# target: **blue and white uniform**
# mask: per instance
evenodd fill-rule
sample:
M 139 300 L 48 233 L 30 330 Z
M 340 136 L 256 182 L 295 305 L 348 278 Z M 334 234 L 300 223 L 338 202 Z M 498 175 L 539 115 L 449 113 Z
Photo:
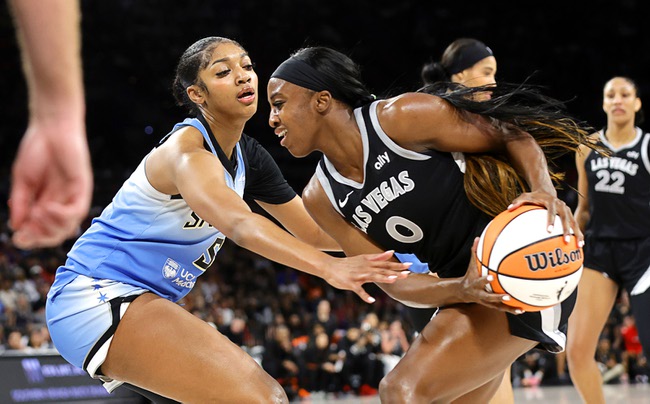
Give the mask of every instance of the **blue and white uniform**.
M 98 377 L 97 370 L 103 361 L 118 323 L 130 302 L 144 292 L 152 292 L 173 302 L 178 301 L 192 289 L 197 278 L 209 268 L 226 238 L 220 231 L 196 215 L 180 195 L 167 195 L 156 190 L 148 181 L 145 170 L 146 156 L 100 216 L 94 219 L 90 227 L 76 242 L 69 253 L 65 265 L 59 268 L 48 296 L 46 313 L 48 326 L 55 346 L 66 360 L 88 371 L 91 376 Z M 219 157 L 222 163 L 227 186 L 243 198 L 246 191 L 253 199 L 275 204 L 286 203 L 296 196 L 295 192 L 289 187 L 272 158 L 256 141 L 245 135 L 236 145 L 231 161 L 227 158 L 202 117 L 188 119 L 176 125 L 161 143 L 181 127 L 192 126 L 203 134 L 205 148 Z

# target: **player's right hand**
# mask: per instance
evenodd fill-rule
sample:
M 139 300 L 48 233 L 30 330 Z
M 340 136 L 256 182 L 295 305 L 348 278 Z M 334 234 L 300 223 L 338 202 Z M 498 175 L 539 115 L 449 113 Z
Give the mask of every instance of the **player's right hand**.
M 329 284 L 339 289 L 353 291 L 362 299 L 368 303 L 372 303 L 376 300 L 368 294 L 361 286 L 365 283 L 392 283 L 399 279 L 406 278 L 410 272 L 408 269 L 412 263 L 404 263 L 389 261 L 393 256 L 393 251 L 387 251 L 380 254 L 367 254 L 343 258 L 335 258 L 326 273 L 330 274 L 325 279 Z
M 471 259 L 465 276 L 459 279 L 460 285 L 460 300 L 469 303 L 477 303 L 495 309 L 515 314 L 522 314 L 522 310 L 503 303 L 512 298 L 506 294 L 499 294 L 487 291 L 486 286 L 490 283 L 492 275 L 484 276 L 480 276 L 477 267 L 477 258 L 476 254 L 479 237 L 477 237 L 474 241 L 471 251 Z

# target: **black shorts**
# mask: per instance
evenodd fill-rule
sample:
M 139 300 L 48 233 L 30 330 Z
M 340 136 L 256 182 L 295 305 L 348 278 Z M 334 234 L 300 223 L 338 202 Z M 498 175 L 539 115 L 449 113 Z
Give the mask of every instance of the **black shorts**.
M 535 347 L 553 353 L 558 353 L 564 351 L 566 344 L 566 335 L 568 319 L 575 305 L 578 291 L 577 288 L 569 297 L 560 303 L 552 307 L 536 312 L 528 312 L 518 315 L 506 313 L 510 329 L 510 333 L 515 336 L 539 342 L 539 345 Z
M 566 300 L 559 304 L 550 308 L 537 312 L 528 312 L 518 315 L 506 313 L 509 325 L 510 334 L 526 339 L 539 342 L 538 348 L 554 353 L 562 352 L 566 346 L 566 335 L 568 319 L 574 307 L 578 291 L 574 291 Z M 420 332 L 431 319 L 437 309 L 426 309 L 412 308 L 408 307 L 407 310 L 409 321 L 416 331 Z
M 621 287 L 625 288 L 630 295 L 639 295 L 650 289 L 650 237 L 638 239 L 605 239 L 587 236 L 585 241 L 584 252 L 585 256 L 584 267 L 603 273 Z

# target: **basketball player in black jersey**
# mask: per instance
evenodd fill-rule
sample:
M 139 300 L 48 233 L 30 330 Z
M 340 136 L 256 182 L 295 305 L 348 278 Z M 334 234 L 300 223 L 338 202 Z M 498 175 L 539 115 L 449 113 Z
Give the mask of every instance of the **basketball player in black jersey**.
M 447 83 L 460 84 L 467 87 L 474 87 L 496 85 L 497 61 L 491 48 L 475 38 L 459 38 L 450 43 L 445 49 L 439 61 L 432 61 L 422 66 L 421 75 L 423 85 L 430 85 Z M 414 330 L 418 333 L 423 329 L 435 313 L 436 309 L 426 309 L 407 307 L 406 312 Z M 498 389 L 490 403 L 507 404 L 514 404 L 514 396 L 512 388 L 510 368 L 508 368 L 504 375 L 502 384 Z M 491 99 L 491 92 L 474 93 L 474 99 L 478 101 Z
M 528 88 L 518 87 L 503 95 L 508 86 L 467 88 L 439 92 L 438 96 L 427 93 L 439 91 L 436 87 L 376 102 L 361 81 L 358 68 L 347 56 L 328 48 L 317 47 L 300 50 L 277 68 L 267 86 L 271 110 L 269 121 L 282 143 L 296 158 L 319 149 L 324 155 L 303 194 L 308 212 L 343 248 L 346 254 L 379 251 L 389 246 L 399 252 L 415 256 L 438 276 L 413 274 L 383 289 L 392 297 L 413 307 L 443 307 L 417 338 L 400 363 L 384 378 L 380 386 L 381 401 L 390 403 L 449 402 L 461 398 L 469 402 L 487 402 L 501 382 L 506 368 L 520 355 L 538 345 L 553 352 L 564 349 L 566 322 L 574 302 L 575 294 L 560 305 L 541 312 L 513 315 L 519 311 L 503 304 L 510 296 L 485 292 L 486 277 L 479 277 L 470 254 L 477 237 L 490 218 L 510 206 L 511 210 L 525 203 L 539 204 L 549 210 L 549 223 L 559 213 L 566 233 L 577 225 L 567 206 L 557 198 L 544 152 L 574 150 L 587 140 L 587 131 L 564 114 L 559 104 Z M 492 90 L 492 99 L 482 102 L 472 101 L 473 94 Z M 576 249 L 584 238 L 577 230 Z
M 650 353 L 650 133 L 644 133 L 638 126 L 642 121 L 641 102 L 636 84 L 627 77 L 614 77 L 605 84 L 603 95 L 603 109 L 607 115 L 607 127 L 593 134 L 594 138 L 602 142 L 614 152 L 609 158 L 582 147 L 576 157 L 579 198 L 575 216 L 586 237 L 584 270 L 579 287 L 578 301 L 569 323 L 570 330 L 567 349 L 567 354 L 571 377 L 583 400 L 589 403 L 605 403 L 602 388 L 602 377 L 594 358 L 599 337 L 620 289 L 624 288 L 628 293 L 632 312 L 635 317 L 640 340 L 647 357 Z
M 452 42 L 444 51 L 440 61 L 428 63 L 424 65 L 421 72 L 423 84 L 428 85 L 447 83 L 460 84 L 467 87 L 475 87 L 492 85 L 496 84 L 497 61 L 491 49 L 482 42 L 472 38 L 461 38 Z M 426 325 L 434 314 L 436 309 L 419 309 L 408 307 L 407 311 L 409 319 L 414 329 L 419 333 Z M 490 92 L 478 93 L 478 100 L 485 100 L 491 97 Z

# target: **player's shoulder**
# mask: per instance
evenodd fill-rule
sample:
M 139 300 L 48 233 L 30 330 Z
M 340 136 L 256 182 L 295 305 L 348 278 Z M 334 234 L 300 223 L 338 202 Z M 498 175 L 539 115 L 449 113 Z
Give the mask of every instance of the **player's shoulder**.
M 591 155 L 594 151 L 587 143 L 583 143 L 578 146 L 578 158 L 585 159 Z M 597 131 L 586 136 L 586 142 L 595 145 L 601 143 L 601 132 Z
M 402 142 L 407 142 L 414 131 L 430 128 L 446 117 L 452 108 L 448 103 L 441 98 L 430 94 L 413 92 L 409 92 L 381 101 L 377 107 L 377 116 L 380 123 L 385 132 L 395 141 L 399 144 Z
M 313 175 L 303 190 L 302 196 L 303 202 L 307 208 L 311 211 L 317 210 L 318 209 L 329 204 L 327 197 L 321 183 L 317 176 L 318 175 Z
M 200 130 L 193 126 L 188 125 L 180 128 L 171 134 L 169 136 L 165 141 L 156 148 L 157 154 L 164 154 L 169 157 L 174 156 L 179 156 L 184 154 L 205 151 L 204 144 L 204 138 Z
M 239 143 L 243 154 L 247 160 L 248 164 L 255 166 L 261 165 L 268 164 L 269 160 L 273 160 L 272 156 L 260 142 L 254 138 L 244 133 L 242 133 Z
M 415 111 L 420 107 L 425 107 L 429 108 L 437 106 L 442 107 L 446 106 L 446 102 L 440 97 L 430 94 L 418 92 L 408 92 L 380 101 L 380 102 L 377 108 L 378 112 L 384 114 L 406 114 Z

